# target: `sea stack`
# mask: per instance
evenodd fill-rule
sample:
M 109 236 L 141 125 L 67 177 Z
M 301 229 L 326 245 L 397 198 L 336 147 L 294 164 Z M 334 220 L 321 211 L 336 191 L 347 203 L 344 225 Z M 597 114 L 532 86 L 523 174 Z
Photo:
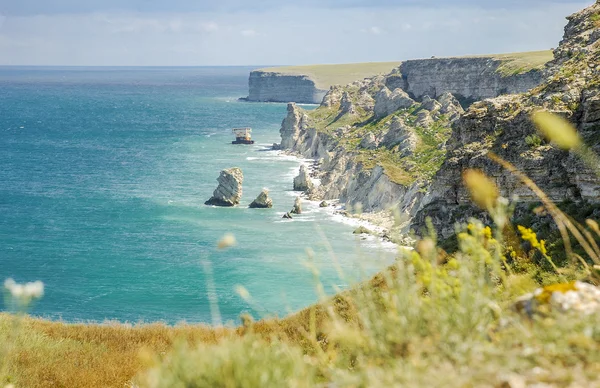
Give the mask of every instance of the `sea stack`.
M 219 184 L 213 193 L 213 195 L 209 200 L 204 203 L 207 205 L 230 207 L 239 204 L 242 194 L 242 190 L 243 174 L 240 168 L 235 167 L 228 169 L 222 170 L 217 180 Z
M 272 199 L 268 197 L 269 191 L 269 190 L 265 188 L 263 188 L 261 192 L 257 197 L 249 206 L 249 208 L 271 208 L 273 205 Z
M 308 171 L 305 165 L 301 165 L 300 168 L 299 175 L 295 177 L 293 183 L 293 187 L 294 191 L 308 191 L 313 188 L 313 184 L 308 174 Z
M 296 197 L 293 208 L 290 213 L 293 214 L 301 214 L 302 212 L 301 199 L 299 195 L 298 197 Z

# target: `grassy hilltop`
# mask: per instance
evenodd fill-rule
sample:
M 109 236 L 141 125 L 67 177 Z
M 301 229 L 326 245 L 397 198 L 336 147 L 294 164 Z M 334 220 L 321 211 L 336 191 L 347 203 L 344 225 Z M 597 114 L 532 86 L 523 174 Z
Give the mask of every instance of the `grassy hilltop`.
M 334 85 L 345 85 L 354 81 L 375 76 L 379 74 L 387 74 L 394 68 L 399 66 L 401 62 L 374 62 L 343 64 L 327 64 L 272 67 L 259 69 L 261 71 L 279 73 L 289 75 L 303 75 L 307 76 L 313 80 L 317 88 L 325 90 Z M 498 70 L 503 74 L 508 75 L 525 72 L 530 70 L 542 68 L 544 64 L 552 59 L 552 51 L 548 50 L 540 51 L 502 54 L 483 55 L 463 56 L 463 58 L 476 57 L 487 57 L 499 60 L 503 62 Z

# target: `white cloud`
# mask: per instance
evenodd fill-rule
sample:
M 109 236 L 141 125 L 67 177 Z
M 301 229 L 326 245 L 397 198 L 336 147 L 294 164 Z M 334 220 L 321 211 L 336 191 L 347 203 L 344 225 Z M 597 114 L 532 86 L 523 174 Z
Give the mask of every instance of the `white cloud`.
M 359 30 L 362 33 L 377 35 L 379 35 L 383 33 L 384 32 L 382 28 L 376 26 L 372 26 L 368 28 L 363 28 Z
M 258 35 L 258 34 L 255 30 L 251 29 L 246 29 L 241 31 L 240 30 L 240 34 L 245 37 L 254 37 Z
M 390 8 L 385 7 L 336 9 L 303 7 L 291 7 L 249 12 L 160 13 L 122 12 L 13 16 L 2 18 L 0 34 L 0 64 L 66 65 L 250 65 L 392 61 L 423 57 L 537 50 L 555 47 L 562 35 L 565 16 L 589 4 L 550 3 L 545 8 L 503 9 L 485 9 L 474 6 L 449 6 L 436 9 L 415 6 Z M 531 23 L 531 20 L 544 20 L 544 23 Z

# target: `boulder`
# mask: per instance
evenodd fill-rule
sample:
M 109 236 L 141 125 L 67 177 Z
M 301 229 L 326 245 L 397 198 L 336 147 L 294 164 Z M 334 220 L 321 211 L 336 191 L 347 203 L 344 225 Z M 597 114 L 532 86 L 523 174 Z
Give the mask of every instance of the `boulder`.
M 324 207 L 328 207 L 329 205 L 326 201 L 322 201 L 319 205 L 319 207 L 324 208 Z
M 264 188 L 261 192 L 257 197 L 249 206 L 251 208 L 271 208 L 273 205 L 272 199 L 268 196 L 269 192 L 268 189 Z
M 374 235 L 374 233 L 370 230 L 367 228 L 363 226 L 359 226 L 358 228 L 354 230 L 353 234 L 363 234 Z
M 422 110 L 418 112 L 417 116 L 417 120 L 415 121 L 415 125 L 416 127 L 429 128 L 434 122 L 433 118 L 432 118 L 430 113 L 426 110 Z
M 356 114 L 356 110 L 353 103 L 349 93 L 346 91 L 344 91 L 341 99 L 340 106 L 340 115 L 348 114 L 352 115 Z
M 284 219 L 292 219 L 292 217 L 290 213 L 291 212 L 286 212 L 288 213 L 283 213 L 285 214 L 281 217 Z
M 373 133 L 369 132 L 365 136 L 361 141 L 359 145 L 359 147 L 366 149 L 373 149 L 377 148 L 378 144 L 377 143 L 377 139 Z
M 294 178 L 293 185 L 293 191 L 308 191 L 313 188 L 313 184 L 309 176 L 308 171 L 305 165 L 300 165 L 299 175 Z
M 464 110 L 457 99 L 450 92 L 446 92 L 439 96 L 437 100 L 441 106 L 439 112 L 440 113 L 448 116 L 448 118 L 452 121 L 459 117 L 460 115 L 464 113 Z
M 217 180 L 219 184 L 217 188 L 214 190 L 213 195 L 209 200 L 204 203 L 207 205 L 220 206 L 227 207 L 239 204 L 242 194 L 242 190 L 243 174 L 240 168 L 235 167 L 228 169 L 222 170 Z
M 293 208 L 290 212 L 292 214 L 301 214 L 302 212 L 301 199 L 298 195 L 298 197 L 296 197 Z
M 423 97 L 421 104 L 422 108 L 431 112 L 434 112 L 439 110 L 442 106 L 439 102 L 431 98 L 427 95 Z
M 415 101 L 411 99 L 405 91 L 399 88 L 396 89 L 392 92 L 385 86 L 376 94 L 375 99 L 374 110 L 375 118 L 381 118 L 389 115 L 400 109 L 405 109 L 409 108 L 415 104 Z
M 394 146 L 399 145 L 399 150 L 402 154 L 402 156 L 407 156 L 413 153 L 416 147 L 418 141 L 418 137 L 410 127 L 405 124 L 401 118 L 394 116 L 390 124 L 390 128 L 384 137 L 382 144 L 389 148 L 393 148 Z

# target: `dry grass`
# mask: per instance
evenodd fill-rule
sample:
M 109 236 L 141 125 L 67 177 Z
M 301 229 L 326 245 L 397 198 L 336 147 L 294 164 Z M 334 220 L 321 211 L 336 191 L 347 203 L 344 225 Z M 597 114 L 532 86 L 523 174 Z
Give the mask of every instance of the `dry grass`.
M 326 90 L 333 85 L 345 85 L 355 81 L 381 74 L 389 74 L 394 68 L 399 66 L 401 62 L 375 62 L 344 64 L 326 64 L 273 67 L 260 69 L 262 71 L 293 75 L 303 75 L 307 76 L 313 80 L 317 88 Z M 505 75 L 510 75 L 525 72 L 534 69 L 540 69 L 549 61 L 553 59 L 552 51 L 548 50 L 540 51 L 501 54 L 479 55 L 464 56 L 460 58 L 477 57 L 489 57 L 497 59 L 503 62 L 498 71 Z
M 394 68 L 400 65 L 400 61 L 396 62 L 376 62 L 345 64 L 332 64 L 314 65 L 292 66 L 276 67 L 261 69 L 259 70 L 285 74 L 298 75 L 305 75 L 309 77 L 314 81 L 317 88 L 326 90 L 333 85 L 345 85 L 352 82 L 377 75 L 390 73 Z
M 68 324 L 60 322 L 54 322 L 26 317 L 21 319 L 7 314 L 0 314 L 0 342 L 6 343 L 8 336 L 15 336 L 14 323 L 18 319 L 14 348 L 4 360 L 8 365 L 10 380 L 16 382 L 18 387 L 124 387 L 143 367 L 143 360 L 140 356 L 142 351 L 161 353 L 169 351 L 176 340 L 182 339 L 192 342 L 215 343 L 235 331 L 228 329 L 216 329 L 205 326 L 190 326 L 184 325 L 172 327 L 161 324 L 152 324 L 133 327 L 114 323 L 102 324 Z

